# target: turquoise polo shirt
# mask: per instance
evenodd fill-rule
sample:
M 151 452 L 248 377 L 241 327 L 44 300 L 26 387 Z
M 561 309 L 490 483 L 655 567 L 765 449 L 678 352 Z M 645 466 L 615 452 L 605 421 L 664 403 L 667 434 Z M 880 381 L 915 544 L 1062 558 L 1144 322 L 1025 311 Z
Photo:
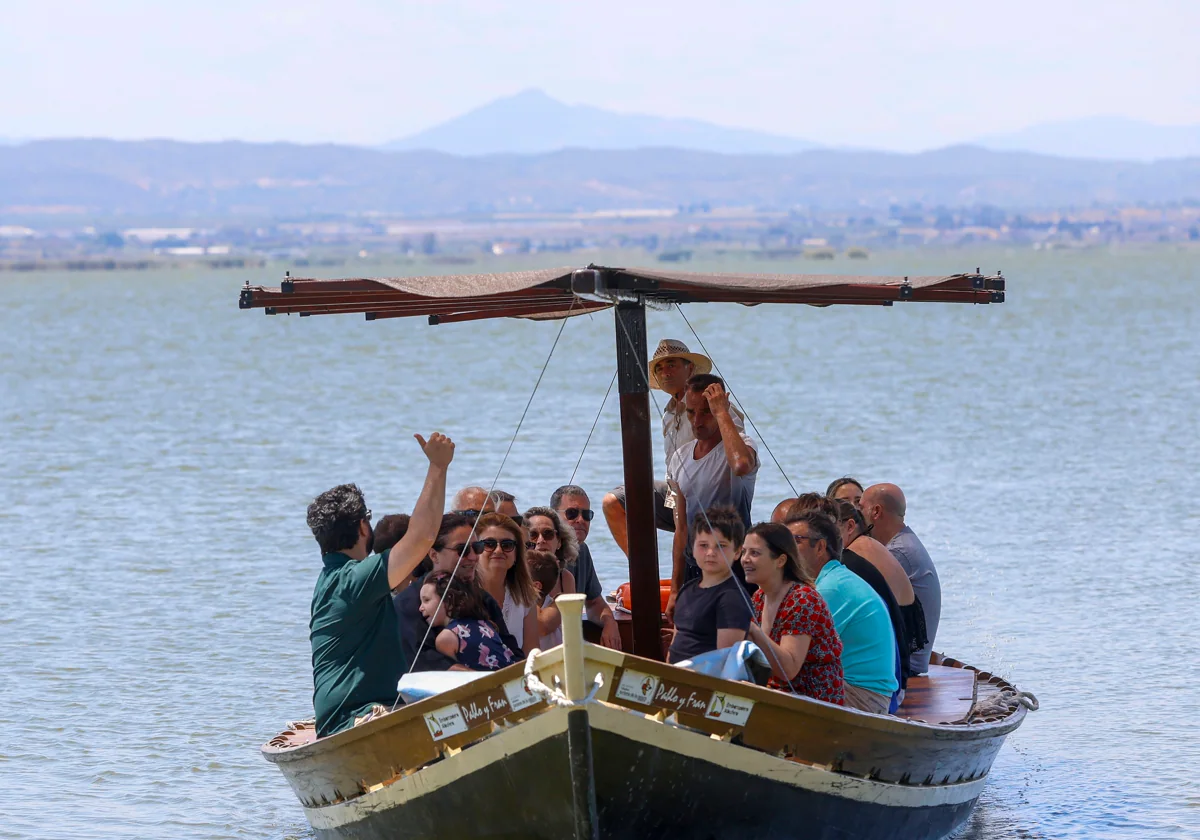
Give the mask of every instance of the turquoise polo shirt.
M 375 703 L 391 707 L 397 698 L 397 682 L 406 670 L 397 617 L 392 602 L 388 579 L 386 554 L 373 554 L 358 562 L 339 552 L 323 555 L 323 569 L 316 584 L 311 605 L 310 635 L 314 690 L 313 701 L 318 738 L 352 726 L 355 717 L 365 714 Z
M 889 698 L 898 688 L 896 673 L 896 641 L 889 614 L 884 602 L 868 584 L 835 559 L 825 565 L 816 579 L 816 588 L 828 605 L 838 634 L 842 641 L 842 665 L 845 682 Z

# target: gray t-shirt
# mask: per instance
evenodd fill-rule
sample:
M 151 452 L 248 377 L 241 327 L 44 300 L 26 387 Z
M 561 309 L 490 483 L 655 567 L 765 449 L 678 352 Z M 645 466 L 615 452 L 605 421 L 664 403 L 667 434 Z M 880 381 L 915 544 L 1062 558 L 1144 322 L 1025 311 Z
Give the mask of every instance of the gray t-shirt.
M 579 554 L 574 564 L 568 564 L 568 569 L 574 576 L 577 593 L 584 594 L 587 600 L 591 601 L 602 596 L 602 588 L 597 576 L 589 547 L 582 542 L 579 546 Z
M 736 476 L 728 464 L 724 441 L 700 459 L 693 458 L 696 444 L 694 440 L 674 453 L 668 465 L 668 472 L 677 482 L 686 500 L 687 510 L 690 519 L 698 512 L 718 505 L 735 507 L 748 529 L 751 523 L 751 510 L 758 468 L 758 464 L 745 476 Z M 757 458 L 757 449 L 755 441 L 743 432 L 739 432 L 741 437 Z
M 929 642 L 926 647 L 910 656 L 910 668 L 913 674 L 923 674 L 928 672 L 929 662 L 939 623 L 941 604 L 941 592 L 940 581 L 932 559 L 916 534 L 906 525 L 887 544 L 888 550 L 895 556 L 907 573 L 916 596 L 920 601 L 924 612 Z

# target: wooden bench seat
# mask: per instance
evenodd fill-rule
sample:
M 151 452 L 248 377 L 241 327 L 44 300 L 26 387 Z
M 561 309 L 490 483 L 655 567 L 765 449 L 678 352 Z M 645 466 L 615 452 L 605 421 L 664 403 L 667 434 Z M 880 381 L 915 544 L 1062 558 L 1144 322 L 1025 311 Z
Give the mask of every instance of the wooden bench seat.
M 966 720 L 976 699 L 976 685 L 975 672 L 970 670 L 930 664 L 929 674 L 909 678 L 904 701 L 896 713 L 897 716 L 912 720 L 918 720 L 933 724 L 956 723 Z

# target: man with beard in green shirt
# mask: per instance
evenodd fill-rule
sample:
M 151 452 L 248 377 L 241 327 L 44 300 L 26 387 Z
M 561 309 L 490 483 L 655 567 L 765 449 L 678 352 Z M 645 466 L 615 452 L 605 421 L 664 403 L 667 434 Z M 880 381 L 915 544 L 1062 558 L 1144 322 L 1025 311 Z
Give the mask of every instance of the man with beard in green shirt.
M 398 680 L 406 670 L 396 615 L 392 605 L 391 590 L 402 583 L 428 553 L 437 535 L 444 507 L 447 470 L 455 448 L 449 438 L 435 431 L 428 440 L 415 435 L 429 462 L 428 471 L 405 536 L 384 554 L 370 554 L 373 538 L 370 512 L 357 485 L 340 485 L 322 494 L 308 507 L 307 522 L 322 551 L 323 567 L 314 590 L 310 625 L 317 734 L 321 738 L 354 725 L 355 719 L 392 706 L 396 700 Z

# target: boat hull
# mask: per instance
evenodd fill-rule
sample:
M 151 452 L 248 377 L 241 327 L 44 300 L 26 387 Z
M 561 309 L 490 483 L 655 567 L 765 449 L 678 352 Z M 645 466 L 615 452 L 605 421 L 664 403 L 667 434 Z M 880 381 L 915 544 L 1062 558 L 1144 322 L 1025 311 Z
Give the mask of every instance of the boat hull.
M 730 749 L 730 744 L 698 732 L 665 725 L 627 711 L 592 705 L 589 711 L 600 834 L 603 838 L 775 838 L 942 838 L 966 820 L 983 786 L 984 778 L 961 784 L 921 787 L 855 778 L 750 750 Z M 562 838 L 574 836 L 565 711 L 556 708 L 407 777 L 345 803 L 305 810 L 321 840 L 416 840 L 420 838 Z

